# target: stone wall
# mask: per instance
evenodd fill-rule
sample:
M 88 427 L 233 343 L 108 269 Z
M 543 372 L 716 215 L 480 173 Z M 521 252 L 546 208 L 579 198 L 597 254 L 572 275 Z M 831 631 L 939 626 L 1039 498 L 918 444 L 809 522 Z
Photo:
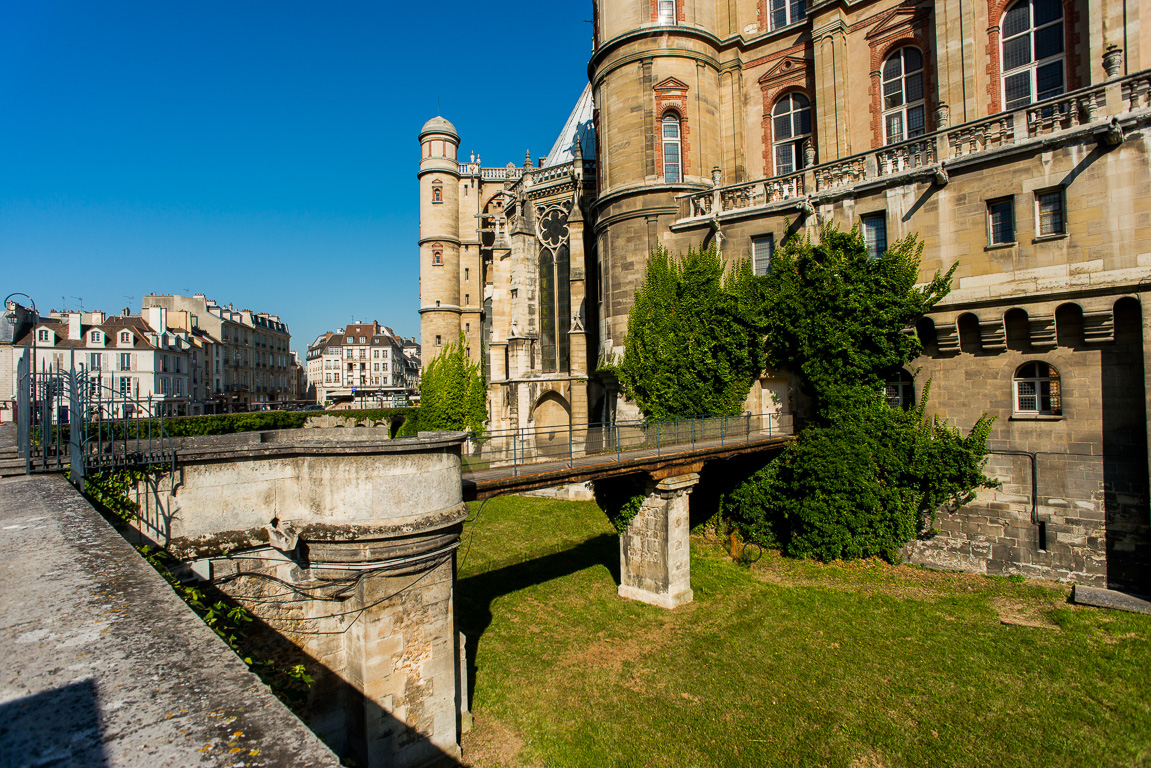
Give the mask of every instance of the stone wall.
M 666 608 L 673 608 L 692 601 L 693 593 L 690 587 L 690 546 L 689 493 L 700 478 L 696 472 L 663 479 L 653 482 L 640 509 L 620 537 L 621 583 L 618 591 L 621 596 Z
M 932 381 L 929 412 L 966 431 L 985 412 L 997 417 L 990 437 L 988 473 L 1001 480 L 1002 488 L 986 491 L 957 512 L 940 515 L 935 537 L 910 543 L 905 554 L 911 562 L 998 574 L 1014 574 L 1146 591 L 1151 588 L 1151 527 L 1148 516 L 1146 422 L 1139 306 L 1132 298 L 1116 303 L 1114 342 L 1087 344 L 1071 310 L 1060 312 L 1064 331 L 1056 344 L 1041 352 L 1026 337 L 1011 335 L 1004 350 L 988 350 L 973 341 L 954 354 L 941 354 L 936 344 L 919 361 L 915 381 L 920 393 L 928 380 Z M 1062 415 L 1048 417 L 1013 414 L 1012 378 L 1018 367 L 1032 360 L 1046 361 L 1059 371 L 1062 394 Z M 1033 520 L 1031 458 L 1009 452 L 1034 454 L 1036 495 Z
M 305 720 L 336 752 L 362 766 L 422 766 L 457 756 L 464 698 L 459 674 L 461 645 L 455 629 L 453 597 L 455 554 L 465 514 L 460 474 L 462 433 L 424 432 L 417 438 L 388 439 L 387 428 L 282 430 L 175 440 L 178 460 L 173 472 L 150 477 L 135 490 L 141 508 L 137 529 L 190 565 L 191 571 L 248 609 L 259 622 L 254 629 L 271 646 L 287 644 L 303 653 L 314 681 L 304 712 Z

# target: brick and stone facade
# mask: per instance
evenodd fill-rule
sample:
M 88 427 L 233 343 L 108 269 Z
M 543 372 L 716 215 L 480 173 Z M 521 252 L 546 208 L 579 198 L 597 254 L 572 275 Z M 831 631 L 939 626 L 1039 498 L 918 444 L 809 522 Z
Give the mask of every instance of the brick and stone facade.
M 917 396 L 931 383 L 928 413 L 966 430 L 984 413 L 995 416 L 988 467 L 1004 485 L 939 518 L 934 536 L 911 543 L 905 554 L 913 562 L 992 573 L 1016 573 L 1151 591 L 1148 489 L 1147 355 L 1151 317 L 1143 295 L 1151 281 L 1151 46 L 1142 32 L 1146 7 L 1131 0 L 1065 0 L 1037 11 L 1025 0 L 919 2 L 892 0 L 772 8 L 765 0 L 674 0 L 594 0 L 594 48 L 589 65 L 593 151 L 569 171 L 578 204 L 565 209 L 586 235 L 579 273 L 572 226 L 572 307 L 581 292 L 582 368 L 573 334 L 570 372 L 540 372 L 540 219 L 552 203 L 537 204 L 556 175 L 528 167 L 486 168 L 456 160 L 457 135 L 442 117 L 425 125 L 421 168 L 424 343 L 447 342 L 464 330 L 473 351 L 486 340 L 490 354 L 492 426 L 538 426 L 636 415 L 608 378 L 597 379 L 587 361 L 619 359 L 629 312 L 652 250 L 662 246 L 674 253 L 715 244 L 730 261 L 752 257 L 752 242 L 780 244 L 797 235 L 818 240 L 821 225 L 868 226 L 888 243 L 916 234 L 924 245 L 921 280 L 956 266 L 952 292 L 917 329 L 926 352 L 906 370 Z M 797 409 L 793 383 L 783 373 L 765 375 L 747 398 L 749 412 Z M 1004 57 L 1004 40 L 1019 35 L 1019 18 L 1034 29 L 1051 24 L 1040 60 Z M 673 112 L 681 126 L 679 175 L 666 176 L 662 121 Z M 486 287 L 479 321 L 468 320 L 467 276 L 482 268 Z M 902 55 L 920 63 L 892 100 L 890 63 Z M 811 109 L 784 134 L 774 111 L 788 98 Z M 1056 395 L 1040 404 L 1026 393 L 1037 386 Z M 790 141 L 790 163 L 779 162 L 781 145 Z M 1016 92 L 1025 79 L 1030 97 Z
M 926 352 L 909 366 L 917 398 L 931 382 L 928 412 L 966 430 L 984 413 L 995 416 L 988 468 L 1004 485 L 939 518 L 934 536 L 912 542 L 904 553 L 912 562 L 999 574 L 1009 573 L 1151 590 L 1151 532 L 1148 517 L 1147 395 L 1146 364 L 1151 317 L 1144 294 L 1151 277 L 1151 143 L 1151 51 L 1138 31 L 1146 8 L 1125 0 L 1066 0 L 1062 5 L 1059 61 L 1063 85 L 1053 97 L 1005 111 L 1001 25 L 1013 2 L 877 2 L 811 6 L 805 16 L 772 30 L 770 9 L 761 1 L 677 0 L 677 21 L 650 21 L 646 2 L 599 0 L 595 4 L 595 47 L 589 68 L 596 108 L 599 186 L 588 217 L 601 270 L 598 312 L 600 354 L 612 355 L 623 343 L 629 311 L 650 250 L 661 245 L 674 252 L 716 243 L 729 260 L 750 258 L 753 238 L 818 237 L 821 224 L 855 227 L 865 215 L 891 242 L 914 233 L 924 244 L 922 280 L 958 264 L 951 293 L 917 329 Z M 924 132 L 885 146 L 884 63 L 908 45 L 922 54 Z M 683 83 L 683 110 L 692 127 L 689 170 L 674 184 L 661 177 L 656 145 L 663 83 Z M 811 134 L 794 174 L 775 173 L 772 109 L 793 92 L 811 101 Z M 1055 400 L 1036 406 L 1024 378 L 1037 369 L 1056 372 Z

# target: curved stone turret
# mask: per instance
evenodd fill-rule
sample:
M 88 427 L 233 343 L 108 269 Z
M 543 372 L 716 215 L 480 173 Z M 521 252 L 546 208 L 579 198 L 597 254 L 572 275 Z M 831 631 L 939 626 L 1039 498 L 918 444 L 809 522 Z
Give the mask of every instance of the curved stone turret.
M 660 245 L 677 251 L 699 243 L 671 234 L 669 227 L 678 215 L 677 195 L 711 188 L 712 167 L 720 164 L 734 179 L 743 169 L 725 166 L 720 116 L 728 97 L 721 86 L 722 60 L 713 4 L 689 0 L 645 5 L 621 0 L 596 0 L 597 43 L 588 68 L 597 114 L 599 153 L 599 189 L 593 213 L 603 272 L 614 281 L 602 307 L 601 348 L 607 350 L 622 344 L 634 292 L 644 277 L 644 257 Z
M 427 121 L 420 132 L 421 156 L 419 176 L 420 184 L 420 298 L 422 361 L 425 368 L 444 346 L 457 340 L 461 329 L 461 278 L 460 255 L 461 246 L 459 210 L 460 178 L 458 159 L 459 137 L 453 123 L 438 115 Z

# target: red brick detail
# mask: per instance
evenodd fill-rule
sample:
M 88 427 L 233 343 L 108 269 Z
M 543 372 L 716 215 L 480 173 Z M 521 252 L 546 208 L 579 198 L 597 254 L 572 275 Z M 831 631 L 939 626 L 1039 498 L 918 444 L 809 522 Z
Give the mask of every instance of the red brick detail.
M 763 103 L 762 129 L 764 177 L 774 176 L 774 167 L 771 112 L 779 98 L 791 92 L 800 92 L 809 98 L 813 116 L 811 142 L 816 145 L 816 122 L 814 118 L 816 104 L 812 95 L 815 91 L 814 68 L 811 63 L 813 53 L 810 43 L 790 50 L 805 50 L 801 65 L 786 69 L 781 65 L 777 65 L 759 78 Z M 772 58 L 781 59 L 784 55 L 779 55 Z
M 870 107 L 874 149 L 884 145 L 882 89 L 882 67 L 885 60 L 900 48 L 911 46 L 918 48 L 923 56 L 924 80 L 925 129 L 928 133 L 935 129 L 934 116 L 938 104 L 935 61 L 928 44 L 930 37 L 928 18 L 921 16 L 909 20 L 888 35 L 870 40 L 871 65 L 870 76 L 871 81 L 870 90 L 871 102 Z
M 599 9 L 599 0 L 593 0 L 593 50 L 598 50 L 600 43 Z
M 985 51 L 987 55 L 988 93 L 988 114 L 994 114 L 1003 110 L 1002 94 L 1001 43 L 1000 23 L 1003 15 L 1014 0 L 988 0 L 988 19 L 992 21 L 987 30 L 988 40 Z M 1074 0 L 1063 0 L 1065 47 L 1065 68 L 1067 79 L 1067 92 L 1081 88 L 1083 83 L 1080 26 L 1080 15 Z
M 678 22 L 685 22 L 684 7 L 686 0 L 675 0 L 676 18 Z M 651 6 L 651 22 L 659 22 L 659 0 L 650 0 Z
M 779 60 L 788 56 L 799 56 L 810 59 L 812 55 L 813 45 L 810 41 L 806 42 L 801 42 L 786 49 L 774 52 L 768 55 L 764 56 L 745 62 L 743 66 L 744 70 L 750 70 L 761 65 Z M 768 75 L 761 75 L 761 80 Z
M 691 145 L 689 141 L 690 131 L 687 106 L 687 96 L 688 86 L 675 78 L 667 78 L 657 83 L 653 88 L 655 94 L 656 146 L 656 161 L 657 175 L 663 176 L 663 162 L 662 149 L 663 145 L 662 122 L 665 115 L 669 112 L 674 113 L 680 120 L 681 166 L 681 179 L 685 179 L 690 171 L 689 160 Z M 681 5 L 677 1 L 677 8 Z

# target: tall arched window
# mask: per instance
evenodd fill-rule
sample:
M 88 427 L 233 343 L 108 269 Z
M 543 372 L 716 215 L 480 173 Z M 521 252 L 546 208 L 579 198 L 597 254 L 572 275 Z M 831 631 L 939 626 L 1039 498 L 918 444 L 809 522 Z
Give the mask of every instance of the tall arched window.
M 904 47 L 892 54 L 884 63 L 882 72 L 883 82 L 883 99 L 885 138 L 887 145 L 923 135 L 926 131 L 924 92 L 923 56 L 915 47 Z
M 1002 48 L 1003 96 L 1006 109 L 1011 110 L 1062 94 L 1066 88 L 1064 30 L 1062 0 L 1019 0 L 1006 11 L 1001 22 Z
M 1043 362 L 1032 362 L 1022 365 L 1016 372 L 1014 378 L 1014 394 L 1015 410 L 1016 414 L 1061 415 L 1061 395 L 1060 376 L 1055 367 Z
M 678 116 L 670 112 L 663 117 L 661 126 L 662 132 L 663 172 L 665 183 L 677 183 L 681 181 L 681 128 Z
M 794 172 L 804 167 L 803 143 L 811 136 L 811 112 L 809 99 L 803 93 L 791 93 L 779 100 L 772 111 L 773 137 L 773 152 L 776 176 Z

